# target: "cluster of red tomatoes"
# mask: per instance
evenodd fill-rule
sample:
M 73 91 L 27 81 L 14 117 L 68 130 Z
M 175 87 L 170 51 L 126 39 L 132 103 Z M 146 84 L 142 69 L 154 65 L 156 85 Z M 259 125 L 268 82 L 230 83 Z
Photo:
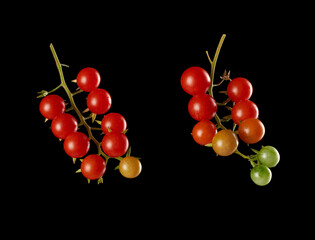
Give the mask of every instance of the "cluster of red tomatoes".
M 78 132 L 78 123 L 75 117 L 70 114 L 65 112 L 66 105 L 63 99 L 57 95 L 52 94 L 46 96 L 41 100 L 39 109 L 42 115 L 47 119 L 52 120 L 51 125 L 51 129 L 54 135 L 61 140 L 65 140 L 63 146 L 66 154 L 74 159 L 83 157 L 89 152 L 90 146 L 90 140 L 88 136 L 82 132 Z M 101 128 L 105 135 L 101 143 L 102 150 L 109 157 L 116 158 L 125 154 L 129 147 L 129 142 L 125 133 L 127 124 L 125 119 L 120 113 L 108 113 L 103 118 L 101 122 Z M 76 81 L 81 90 L 89 93 L 87 97 L 87 107 L 92 114 L 103 114 L 107 113 L 111 106 L 112 102 L 111 96 L 106 90 L 98 88 L 101 80 L 99 72 L 96 69 L 87 67 L 83 69 L 78 73 Z M 105 172 L 106 168 L 105 160 L 99 155 L 95 154 L 90 154 L 83 159 L 81 163 L 81 172 L 87 179 L 91 180 L 100 179 Z M 128 156 L 120 160 L 119 170 L 124 177 L 132 178 L 138 176 L 141 170 L 141 162 L 136 158 Z
M 217 116 L 217 104 L 213 97 L 207 93 L 211 84 L 211 80 L 209 74 L 203 68 L 197 67 L 190 67 L 184 71 L 181 77 L 181 85 L 184 91 L 192 96 L 188 105 L 188 109 L 190 116 L 199 122 L 192 128 L 192 136 L 197 144 L 211 146 L 216 153 L 221 156 L 228 156 L 236 152 L 239 144 L 237 134 L 242 141 L 248 144 L 253 144 L 259 142 L 263 137 L 265 133 L 265 128 L 263 124 L 258 118 L 259 113 L 258 108 L 255 103 L 249 100 L 252 94 L 253 90 L 251 83 L 246 79 L 241 77 L 235 78 L 229 82 L 226 93 L 233 104 L 230 117 L 238 128 L 236 132 L 221 126 L 222 130 L 218 131 L 217 126 L 210 120 Z M 253 169 L 264 167 L 264 173 L 269 176 L 264 178 L 263 184 L 259 184 L 253 179 L 258 174 L 252 174 L 251 176 L 254 182 L 259 185 L 264 185 L 270 181 L 271 173 L 268 167 L 273 167 L 279 162 L 279 155 L 276 149 L 272 147 L 273 151 L 267 160 L 273 164 L 258 164 L 264 166 L 257 166 Z M 254 158 L 261 163 L 265 160 L 261 160 Z M 266 148 L 264 151 L 271 150 Z
M 237 137 L 233 131 L 224 129 L 219 132 L 218 133 L 215 124 L 210 121 L 217 114 L 217 104 L 213 97 L 206 93 L 210 86 L 211 80 L 209 74 L 203 69 L 199 67 L 190 67 L 184 71 L 181 77 L 181 83 L 183 90 L 192 96 L 188 105 L 188 111 L 192 118 L 199 122 L 193 127 L 192 134 L 194 140 L 201 145 L 206 145 L 211 143 L 214 150 L 218 155 L 225 156 L 231 155 L 237 149 L 238 143 Z M 227 94 L 230 100 L 231 100 L 235 103 L 231 111 L 231 117 L 235 124 L 239 125 L 238 132 L 240 139 L 246 143 L 251 144 L 256 143 L 263 138 L 265 131 L 264 125 L 258 118 L 258 108 L 255 103 L 249 100 L 252 94 L 252 85 L 247 79 L 239 77 L 230 81 L 227 88 Z M 230 144 L 221 144 L 224 142 Z

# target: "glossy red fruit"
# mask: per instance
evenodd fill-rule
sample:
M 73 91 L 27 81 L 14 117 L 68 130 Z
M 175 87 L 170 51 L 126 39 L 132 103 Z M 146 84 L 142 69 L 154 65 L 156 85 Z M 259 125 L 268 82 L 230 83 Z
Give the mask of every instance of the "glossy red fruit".
M 79 88 L 84 91 L 89 92 L 96 89 L 100 84 L 101 78 L 99 73 L 96 69 L 89 67 L 83 69 L 78 73 L 77 78 L 77 83 Z
M 78 132 L 72 132 L 74 133 L 70 133 L 65 139 L 64 144 L 64 149 L 67 154 L 68 155 L 73 158 L 80 158 L 86 155 L 88 152 L 90 148 L 90 143 L 89 139 L 84 133 Z
M 89 109 L 92 113 L 99 114 L 104 114 L 110 109 L 112 102 L 111 96 L 110 95 L 106 90 L 102 89 L 95 89 L 88 94 L 87 101 L 87 105 Z
M 232 118 L 235 124 L 236 123 L 238 125 L 243 121 L 249 118 L 258 118 L 259 112 L 257 105 L 253 102 L 249 100 L 244 100 L 237 102 L 233 107 L 231 113 Z
M 207 71 L 200 67 L 190 67 L 184 71 L 181 77 L 181 85 L 184 91 L 189 94 L 191 95 L 195 95 L 199 94 L 204 93 L 209 89 L 211 81 L 210 77 Z
M 65 103 L 63 99 L 60 96 L 51 94 L 53 95 L 49 95 L 43 98 L 40 103 L 39 109 L 43 117 L 52 120 L 58 115 L 64 113 L 65 109 Z
M 193 127 L 192 134 L 193 139 L 199 144 L 201 145 L 205 145 L 211 143 L 214 136 L 217 132 L 217 128 L 216 128 L 215 124 L 209 121 L 200 121 Z
M 81 171 L 84 177 L 91 180 L 95 180 L 100 178 L 104 175 L 106 168 L 106 164 L 104 159 L 100 156 L 96 154 L 91 154 L 84 158 L 84 159 L 81 164 Z
M 106 134 L 110 131 L 107 129 L 110 129 L 111 131 L 122 132 L 126 130 L 127 124 L 126 120 L 125 119 L 121 114 L 117 113 L 109 113 L 104 116 L 101 122 L 101 127 L 104 133 Z
M 251 83 L 246 79 L 241 77 L 237 77 L 239 78 L 235 78 L 228 84 L 227 91 L 228 97 L 234 102 L 238 102 L 242 100 L 247 100 L 251 97 L 253 90 Z
M 108 156 L 113 157 L 119 157 L 123 155 L 127 152 L 129 146 L 129 142 L 128 139 L 125 134 L 118 132 L 108 132 L 104 137 L 102 141 L 102 148 L 103 150 Z
M 70 114 L 66 113 L 62 113 L 64 114 L 60 114 L 55 118 L 54 118 L 51 124 L 51 129 L 53 133 L 57 138 L 61 139 L 65 139 L 70 133 L 75 132 L 76 132 L 78 128 L 78 124 L 76 119 Z
M 189 102 L 188 106 L 188 110 L 192 118 L 198 121 L 207 120 L 208 120 L 212 119 L 215 115 L 217 111 L 217 106 L 216 102 L 213 97 L 207 94 L 203 93 L 204 94 L 199 94 L 192 97 Z

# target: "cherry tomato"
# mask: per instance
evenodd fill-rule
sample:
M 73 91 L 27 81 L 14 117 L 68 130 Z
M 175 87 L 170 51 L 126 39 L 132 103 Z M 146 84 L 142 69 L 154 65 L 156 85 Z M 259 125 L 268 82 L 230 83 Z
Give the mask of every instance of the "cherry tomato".
M 84 159 L 81 164 L 81 171 L 84 177 L 88 178 L 86 179 L 94 180 L 98 179 L 104 175 L 106 168 L 106 164 L 103 158 L 100 156 L 96 154 L 91 154 L 84 158 Z
M 256 166 L 253 168 L 252 169 L 250 173 L 250 176 L 252 180 L 256 185 L 263 186 L 267 185 L 271 180 L 272 176 L 272 174 L 269 168 L 263 165 L 258 165 L 260 166 Z
M 200 121 L 194 126 L 192 132 L 192 136 L 195 141 L 196 142 L 201 145 L 205 145 L 212 142 L 213 137 L 214 137 L 217 132 L 217 130 L 215 124 L 209 121 Z
M 120 161 L 119 168 L 119 170 L 122 175 L 127 178 L 133 178 L 137 177 L 140 173 L 142 169 L 142 167 L 141 163 L 138 158 L 129 156 L 124 158 Z
M 64 113 L 65 109 L 65 103 L 63 99 L 60 96 L 56 95 L 48 95 L 41 100 L 39 108 L 40 111 L 43 116 L 44 117 L 48 119 L 52 120 L 58 115 Z
M 66 113 L 62 113 L 64 114 L 59 114 L 58 116 L 54 118 L 51 124 L 51 129 L 53 133 L 57 138 L 61 139 L 65 139 L 69 133 L 76 132 L 78 128 L 78 124 L 76 119 L 70 114 Z
M 127 151 L 129 146 L 129 142 L 128 139 L 125 134 L 118 132 L 108 132 L 104 137 L 102 141 L 102 148 L 103 150 L 108 156 L 113 157 L 118 157 L 124 155 Z
M 239 126 L 238 131 L 239 136 L 242 141 L 249 144 L 253 144 L 259 142 L 263 137 L 265 133 L 265 128 L 263 124 L 259 119 L 254 118 L 251 118 L 243 120 Z
M 95 89 L 88 94 L 87 101 L 87 105 L 89 109 L 92 113 L 99 114 L 103 114 L 107 112 L 110 108 L 112 103 L 112 100 L 110 95 L 106 90 L 102 89 Z
M 213 149 L 218 155 L 223 156 L 228 156 L 234 153 L 236 150 L 238 146 L 238 139 L 236 135 L 233 131 L 229 130 L 221 130 L 213 137 L 212 141 L 212 145 Z
M 89 92 L 96 89 L 100 84 L 100 82 L 101 78 L 99 73 L 96 69 L 88 67 L 83 69 L 78 73 L 77 78 L 77 83 L 79 88 L 84 91 Z
M 73 158 L 80 158 L 87 154 L 90 148 L 90 143 L 89 139 L 84 133 L 78 132 L 72 132 L 74 133 L 70 133 L 65 139 L 64 144 L 64 149 L 67 154 L 68 155 Z
M 261 148 L 261 149 L 257 155 L 257 157 L 261 164 L 262 164 L 270 168 L 274 167 L 278 164 L 280 159 L 280 155 L 276 148 L 275 148 L 271 146 L 265 146 Z
M 184 91 L 189 94 L 192 95 L 201 94 L 199 93 L 204 93 L 209 89 L 211 81 L 210 78 L 209 74 L 203 68 L 199 67 L 190 67 L 184 71 L 181 77 L 181 85 Z
M 117 113 L 109 113 L 103 117 L 101 124 L 101 127 L 104 133 L 106 134 L 110 131 L 107 130 L 109 129 L 112 131 L 122 132 L 126 130 L 127 124 L 125 119 L 121 114 Z
M 253 102 L 249 100 L 244 100 L 237 102 L 233 107 L 231 113 L 232 118 L 235 124 L 239 125 L 240 123 L 246 119 L 251 118 L 258 118 L 259 112 L 257 105 Z
M 216 102 L 213 97 L 207 94 L 203 93 L 204 94 L 199 94 L 192 97 L 189 102 L 188 106 L 188 110 L 192 118 L 198 121 L 207 120 L 208 120 L 212 119 L 215 115 L 217 111 L 217 106 Z
M 251 97 L 253 89 L 251 84 L 247 79 L 240 77 L 236 78 L 235 78 L 228 84 L 227 91 L 228 97 L 234 102 L 238 102 L 242 100 L 247 100 Z

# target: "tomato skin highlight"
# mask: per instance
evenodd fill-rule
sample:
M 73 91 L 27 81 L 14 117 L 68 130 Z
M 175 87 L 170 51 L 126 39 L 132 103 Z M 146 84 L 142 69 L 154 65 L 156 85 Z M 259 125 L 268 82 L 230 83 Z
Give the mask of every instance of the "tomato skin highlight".
M 102 148 L 103 150 L 108 156 L 113 157 L 119 157 L 125 154 L 127 151 L 129 147 L 129 141 L 126 135 L 122 133 L 118 132 L 109 132 L 104 136 L 101 145 L 102 143 Z
M 240 125 L 241 122 L 249 118 L 258 118 L 259 114 L 259 111 L 257 105 L 253 102 L 249 100 L 244 100 L 237 102 L 233 107 L 231 112 L 232 120 L 233 120 L 235 124 Z
M 253 144 L 259 142 L 263 137 L 265 133 L 265 128 L 263 124 L 259 119 L 253 118 L 248 118 L 250 119 L 245 119 L 239 126 L 238 131 L 240 139 L 244 142 L 249 144 Z
M 106 164 L 104 159 L 100 156 L 96 154 L 91 154 L 84 158 L 84 159 L 81 164 L 81 171 L 84 177 L 91 180 L 95 180 L 98 179 L 104 175 L 106 168 Z
M 40 112 L 42 115 L 44 117 L 50 120 L 53 120 L 56 116 L 65 112 L 65 103 L 63 99 L 60 96 L 52 94 L 50 95 L 48 95 L 41 100 L 39 108 Z
M 217 132 L 217 128 L 216 128 L 215 124 L 209 121 L 200 121 L 193 127 L 192 132 L 192 136 L 195 141 L 196 142 L 201 145 L 205 145 L 211 143 L 213 138 Z
M 221 130 L 213 137 L 212 142 L 212 147 L 213 149 L 218 155 L 223 156 L 228 156 L 234 153 L 237 149 L 239 143 L 238 139 L 236 135 L 233 131 L 229 130 Z
M 199 94 L 192 97 L 189 102 L 188 105 L 188 109 L 189 113 L 193 119 L 198 120 L 196 121 L 208 120 L 212 119 L 215 115 L 217 111 L 217 106 L 216 102 L 213 97 L 207 94 L 203 93 L 204 94 Z
M 82 90 L 86 92 L 90 92 L 96 89 L 100 84 L 101 78 L 99 73 L 96 69 L 89 67 L 82 69 L 78 74 L 76 79 L 77 81 L 78 87 Z
M 191 95 L 195 95 L 199 94 L 204 93 L 209 89 L 211 81 L 210 77 L 207 71 L 200 67 L 190 67 L 184 71 L 181 77 L 181 85 L 184 91 L 189 94 Z
M 78 124 L 76 119 L 70 114 L 66 113 L 62 113 L 64 114 L 60 114 L 55 118 L 54 118 L 51 124 L 51 129 L 53 133 L 57 138 L 61 139 L 65 139 L 69 133 L 76 132 L 78 128 Z
M 99 114 L 104 114 L 110 109 L 112 102 L 111 96 L 110 95 L 106 90 L 102 89 L 95 89 L 88 94 L 87 101 L 87 105 L 89 109 L 92 113 Z
M 227 90 L 228 97 L 234 102 L 238 102 L 242 100 L 249 100 L 252 94 L 253 90 L 251 83 L 245 78 L 239 77 L 238 78 L 234 78 L 228 85 Z
M 101 123 L 101 127 L 103 132 L 106 134 L 110 131 L 107 130 L 109 129 L 112 131 L 122 132 L 126 130 L 127 124 L 126 120 L 125 119 L 121 114 L 117 113 L 110 113 L 106 115 L 105 115 L 102 120 Z
M 68 155 L 73 158 L 80 158 L 86 155 L 88 152 L 90 148 L 90 143 L 89 139 L 84 133 L 78 132 L 72 132 L 74 133 L 70 133 L 65 139 L 64 144 L 64 149 L 67 154 Z
M 135 178 L 141 173 L 142 167 L 141 163 L 138 158 L 127 156 L 121 160 L 119 166 L 119 170 L 122 175 L 127 178 Z

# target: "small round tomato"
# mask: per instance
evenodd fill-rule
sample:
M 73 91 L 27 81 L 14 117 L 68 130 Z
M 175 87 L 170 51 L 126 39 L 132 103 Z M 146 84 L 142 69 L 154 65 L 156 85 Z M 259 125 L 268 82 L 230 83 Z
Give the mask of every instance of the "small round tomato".
M 192 132 L 192 136 L 195 141 L 196 142 L 201 145 L 205 145 L 212 142 L 213 137 L 214 137 L 217 132 L 217 130 L 215 124 L 209 121 L 200 121 L 194 126 Z
M 188 110 L 192 118 L 198 121 L 207 120 L 209 120 L 208 121 L 214 117 L 217 111 L 217 106 L 216 102 L 213 97 L 205 93 L 201 94 L 199 94 L 192 97 L 189 102 L 188 106 Z
M 236 135 L 233 131 L 229 130 L 221 130 L 213 137 L 212 142 L 212 147 L 213 149 L 218 155 L 223 156 L 228 156 L 234 153 L 237 149 L 239 143 Z
M 251 118 L 243 120 L 239 126 L 238 131 L 239 136 L 242 141 L 249 144 L 253 144 L 259 142 L 263 137 L 265 133 L 265 128 L 263 124 L 259 119 L 254 118 Z
M 84 133 L 78 132 L 72 132 L 74 133 L 70 133 L 65 139 L 64 144 L 64 149 L 67 154 L 68 155 L 73 158 L 78 158 L 82 157 L 87 154 L 90 148 L 90 143 L 89 139 Z
M 76 132 L 78 128 L 78 124 L 76 119 L 70 114 L 66 113 L 62 113 L 64 114 L 59 114 L 58 116 L 54 118 L 51 124 L 51 129 L 53 133 L 57 138 L 61 139 L 65 139 L 67 136 L 68 135 L 73 132 Z
M 251 83 L 246 79 L 241 77 L 237 77 L 239 78 L 235 78 L 228 84 L 227 91 L 228 97 L 234 102 L 238 102 L 242 100 L 247 100 L 251 97 L 253 90 Z
M 110 95 L 106 90 L 102 89 L 95 89 L 88 94 L 87 101 L 87 105 L 89 109 L 92 113 L 99 114 L 103 114 L 107 112 L 110 108 L 112 103 L 112 100 Z
M 192 95 L 201 94 L 199 93 L 204 93 L 209 89 L 210 85 L 211 82 L 210 77 L 207 71 L 200 67 L 190 67 L 184 71 L 181 77 L 181 85 L 184 91 L 189 94 Z
M 100 156 L 96 154 L 91 154 L 84 158 L 84 159 L 81 164 L 81 171 L 84 177 L 91 180 L 95 180 L 100 178 L 104 175 L 106 168 L 106 164 L 103 158 Z
M 129 146 L 129 142 L 128 139 L 125 134 L 118 132 L 109 132 L 103 137 L 102 144 L 102 148 L 103 150 L 108 156 L 113 157 L 119 157 L 123 155 L 127 152 Z
M 280 159 L 280 155 L 276 148 L 275 148 L 271 146 L 265 146 L 261 148 L 261 149 L 257 155 L 257 157 L 261 164 L 262 164 L 270 168 L 274 167 L 278 164 Z
M 112 131 L 122 132 L 126 130 L 127 124 L 126 120 L 125 119 L 121 114 L 117 113 L 110 113 L 106 115 L 105 115 L 102 120 L 101 123 L 101 127 L 104 133 L 106 134 L 110 131 L 107 130 L 109 129 Z
M 260 166 L 256 166 L 253 168 L 252 169 L 250 173 L 250 176 L 252 180 L 256 185 L 263 186 L 267 185 L 271 180 L 272 176 L 272 174 L 269 168 L 263 165 L 258 165 Z
M 124 158 L 120 161 L 119 168 L 119 170 L 122 175 L 127 178 L 133 178 L 137 177 L 140 173 L 142 169 L 142 167 L 141 163 L 138 158 L 129 156 Z
M 65 109 L 65 103 L 63 99 L 60 96 L 51 94 L 53 95 L 49 95 L 43 98 L 40 103 L 39 109 L 43 117 L 52 120 L 58 115 L 64 113 Z
M 240 125 L 240 123 L 246 119 L 251 118 L 258 118 L 259 112 L 257 105 L 253 102 L 249 100 L 244 100 L 237 102 L 233 107 L 231 112 L 232 120 L 233 120 L 235 124 Z
M 77 78 L 77 83 L 79 88 L 84 91 L 89 92 L 96 89 L 100 84 L 100 82 L 101 78 L 99 73 L 96 69 L 89 67 L 83 69 L 78 73 Z

